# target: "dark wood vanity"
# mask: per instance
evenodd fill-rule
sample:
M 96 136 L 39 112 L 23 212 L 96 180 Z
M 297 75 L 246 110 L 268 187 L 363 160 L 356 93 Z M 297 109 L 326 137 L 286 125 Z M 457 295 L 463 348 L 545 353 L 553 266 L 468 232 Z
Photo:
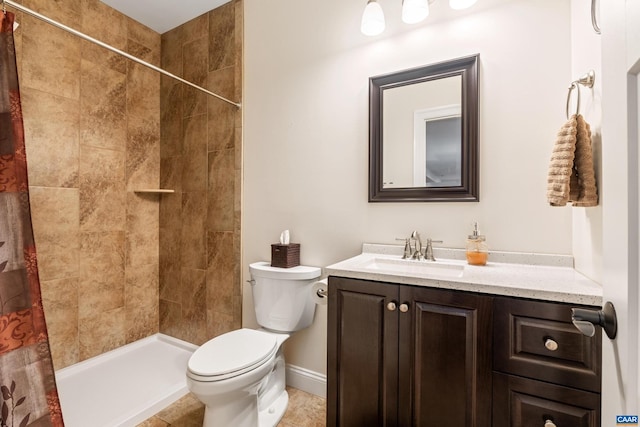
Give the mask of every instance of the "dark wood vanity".
M 570 309 L 579 305 L 548 302 L 459 291 L 330 276 L 329 281 L 327 426 L 338 426 L 531 427 L 596 427 L 600 425 L 601 341 L 600 329 L 593 338 L 585 337 L 572 325 Z

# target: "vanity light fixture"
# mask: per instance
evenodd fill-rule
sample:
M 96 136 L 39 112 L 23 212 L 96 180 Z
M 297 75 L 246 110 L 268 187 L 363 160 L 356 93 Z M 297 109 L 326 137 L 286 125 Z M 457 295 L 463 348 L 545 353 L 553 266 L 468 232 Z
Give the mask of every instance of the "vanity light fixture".
M 381 34 L 385 28 L 385 20 L 382 8 L 376 0 L 368 0 L 362 17 L 361 26 L 361 32 L 368 36 L 373 36 Z M 412 24 L 420 22 L 427 18 L 429 14 L 429 5 L 436 0 L 402 0 L 402 21 L 408 24 Z M 468 8 L 475 4 L 478 0 L 449 0 L 449 4 L 452 9 L 459 10 Z
M 424 20 L 429 14 L 429 0 L 403 0 L 402 5 L 402 21 L 408 24 L 412 24 L 420 22 Z
M 376 0 L 369 0 L 363 14 L 361 24 L 361 32 L 368 36 L 374 36 L 382 33 L 385 28 L 385 20 L 383 10 Z

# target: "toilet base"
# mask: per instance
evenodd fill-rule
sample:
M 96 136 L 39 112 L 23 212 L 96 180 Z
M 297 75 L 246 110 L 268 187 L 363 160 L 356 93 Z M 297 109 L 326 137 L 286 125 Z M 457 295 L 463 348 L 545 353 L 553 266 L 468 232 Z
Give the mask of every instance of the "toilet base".
M 259 412 L 259 427 L 275 427 L 280 422 L 284 415 L 288 406 L 289 397 L 287 392 L 283 391 L 274 401 L 273 403 Z

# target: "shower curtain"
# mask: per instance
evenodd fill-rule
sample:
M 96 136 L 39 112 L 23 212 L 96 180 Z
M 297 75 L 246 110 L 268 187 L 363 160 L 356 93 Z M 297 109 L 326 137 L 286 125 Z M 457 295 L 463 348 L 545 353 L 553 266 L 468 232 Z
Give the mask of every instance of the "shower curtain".
M 64 426 L 58 397 L 43 311 L 30 212 L 24 134 L 14 45 L 13 30 L 14 14 L 0 11 L 0 231 L 0 427 L 51 426 Z

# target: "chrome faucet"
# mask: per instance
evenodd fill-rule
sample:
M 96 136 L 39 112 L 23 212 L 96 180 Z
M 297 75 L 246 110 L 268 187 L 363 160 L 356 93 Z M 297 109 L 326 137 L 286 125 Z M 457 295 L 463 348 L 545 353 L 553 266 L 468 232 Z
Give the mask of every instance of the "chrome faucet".
M 443 240 L 434 240 L 429 237 L 426 241 L 426 246 L 423 251 L 422 239 L 421 238 L 419 232 L 414 230 L 411 234 L 409 238 L 395 238 L 397 240 L 406 242 L 405 243 L 402 259 L 436 261 L 434 257 L 432 243 L 443 243 Z M 413 241 L 415 244 L 411 245 Z

